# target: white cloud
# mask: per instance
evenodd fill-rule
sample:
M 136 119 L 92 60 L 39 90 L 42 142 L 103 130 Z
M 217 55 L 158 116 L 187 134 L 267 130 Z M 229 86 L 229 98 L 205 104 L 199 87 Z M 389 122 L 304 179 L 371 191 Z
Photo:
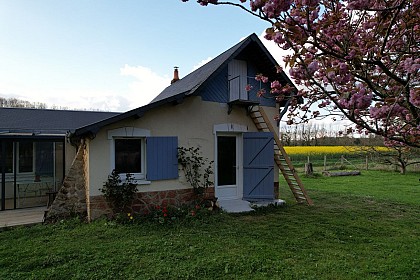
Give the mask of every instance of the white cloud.
M 133 108 L 147 104 L 155 97 L 165 88 L 170 85 L 171 78 L 165 75 L 163 76 L 156 73 L 152 71 L 152 69 L 142 66 L 131 66 L 127 64 L 122 68 L 120 70 L 120 74 L 124 76 L 130 76 L 136 79 L 129 84 L 129 96 L 132 101 L 138 105 L 133 107 Z
M 95 89 L 93 90 L 89 89 L 47 88 L 34 88 L 29 89 L 25 88 L 18 88 L 7 92 L 20 92 L 16 94 L 2 94 L 2 97 L 9 98 L 15 98 L 31 102 L 36 102 L 45 103 L 49 109 L 53 107 L 72 110 L 95 110 L 121 112 L 126 110 L 129 104 L 127 99 L 111 91 L 103 91 Z
M 192 72 L 193 71 L 195 71 L 196 70 L 207 63 L 213 59 L 213 57 L 208 57 L 208 58 L 203 60 L 197 64 L 193 66 Z
M 54 106 L 58 108 L 95 110 L 122 112 L 142 106 L 147 104 L 167 86 L 170 84 L 170 78 L 157 74 L 147 67 L 139 66 L 131 66 L 127 64 L 120 69 L 120 76 L 116 75 L 114 80 L 106 84 L 113 84 L 113 87 L 96 84 L 90 86 L 84 87 L 76 85 L 49 85 L 19 84 L 0 80 L 0 96 L 7 98 L 16 98 L 32 102 L 37 102 L 46 103 L 48 108 Z M 121 76 L 131 77 L 133 79 L 128 81 Z

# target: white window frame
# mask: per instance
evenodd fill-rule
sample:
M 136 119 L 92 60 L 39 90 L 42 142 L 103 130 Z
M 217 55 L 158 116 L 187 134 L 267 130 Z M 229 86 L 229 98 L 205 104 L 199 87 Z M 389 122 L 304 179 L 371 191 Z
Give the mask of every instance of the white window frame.
M 138 128 L 132 127 L 123 127 L 115 129 L 108 131 L 108 140 L 110 143 L 110 153 L 111 157 L 110 164 L 110 172 L 115 169 L 115 139 L 141 139 L 141 162 L 142 168 L 141 173 L 133 173 L 133 179 L 139 184 L 149 184 L 150 182 L 146 180 L 146 172 L 147 168 L 146 155 L 146 137 L 150 136 L 150 131 L 145 129 Z M 122 180 L 126 179 L 125 178 L 125 174 L 120 174 Z
M 146 171 L 145 173 L 146 168 L 145 163 L 146 165 L 145 154 L 145 138 L 139 137 L 116 137 L 114 138 L 113 139 L 114 147 L 113 152 L 114 150 L 114 154 L 112 162 L 113 166 L 113 169 L 115 169 L 115 155 L 116 157 L 115 150 L 115 141 L 118 140 L 124 139 L 125 140 L 141 140 L 140 146 L 141 162 L 141 172 L 137 173 L 129 173 L 132 174 L 134 179 L 138 180 L 142 180 L 146 178 L 145 177 Z M 121 179 L 125 180 L 125 173 L 120 173 Z

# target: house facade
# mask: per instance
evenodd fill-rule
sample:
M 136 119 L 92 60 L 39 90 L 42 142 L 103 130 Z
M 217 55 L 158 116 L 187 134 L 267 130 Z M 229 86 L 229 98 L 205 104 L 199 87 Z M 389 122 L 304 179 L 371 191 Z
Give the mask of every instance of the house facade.
M 73 213 L 86 214 L 90 220 L 109 214 L 110 210 L 102 194 L 101 189 L 112 171 L 116 170 L 124 180 L 125 173 L 132 174 L 138 186 L 138 192 L 132 207 L 132 211 L 145 212 L 156 206 L 164 204 L 178 206 L 194 199 L 194 193 L 191 185 L 187 181 L 177 156 L 178 147 L 199 148 L 202 156 L 212 162 L 213 173 L 210 179 L 215 184 L 208 189 L 220 201 L 228 202 L 240 200 L 249 201 L 270 200 L 277 199 L 279 171 L 274 159 L 277 124 L 274 118 L 279 112 L 280 104 L 270 92 L 270 84 L 255 80 L 257 73 L 262 73 L 272 81 L 277 80 L 284 85 L 288 84 L 293 87 L 293 82 L 283 73 L 277 73 L 276 68 L 277 63 L 254 33 L 195 71 L 179 79 L 178 69 L 175 69 L 174 78 L 169 86 L 164 90 L 149 104 L 121 114 L 115 114 L 68 129 L 68 134 L 61 141 L 64 150 L 73 150 L 62 155 L 63 161 L 73 162 L 62 169 L 60 180 L 65 175 L 54 201 L 49 208 L 48 216 L 52 218 Z M 262 131 L 260 123 L 252 115 L 256 109 L 271 117 L 263 122 L 272 128 L 268 131 Z M 267 93 L 259 97 L 262 88 Z M 8 161 L 7 157 L 2 157 L 3 162 Z
M 279 103 L 269 94 L 270 84 L 254 80 L 257 73 L 264 73 L 272 80 L 276 80 L 293 85 L 286 75 L 276 72 L 276 63 L 256 35 L 253 34 L 200 68 L 179 80 L 177 68 L 172 83 L 149 104 L 95 124 L 77 129 L 72 135 L 73 142 L 80 142 L 83 149 L 86 179 L 87 211 L 89 218 L 93 219 L 108 212 L 101 190 L 109 174 L 115 169 L 124 176 L 125 172 L 133 174 L 138 186 L 139 193 L 133 207 L 134 211 L 148 211 L 152 207 L 162 204 L 177 205 L 187 202 L 193 197 L 192 188 L 186 180 L 177 158 L 177 147 L 199 148 L 203 156 L 213 162 L 214 195 L 219 200 L 274 200 L 278 186 L 279 171 L 274 162 L 273 132 L 260 132 L 250 115 L 250 110 L 254 107 L 262 108 L 270 118 L 271 126 L 277 127 L 274 117 L 279 113 Z M 263 88 L 268 92 L 267 97 L 259 97 L 256 92 Z

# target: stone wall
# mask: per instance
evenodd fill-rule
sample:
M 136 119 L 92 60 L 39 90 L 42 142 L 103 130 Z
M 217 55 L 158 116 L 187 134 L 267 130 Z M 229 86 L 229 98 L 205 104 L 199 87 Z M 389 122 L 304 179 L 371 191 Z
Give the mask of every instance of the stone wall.
M 190 203 L 198 198 L 191 187 L 188 189 L 183 189 L 162 191 L 146 192 L 139 192 L 137 193 L 132 205 L 127 211 L 132 213 L 147 214 L 158 206 L 163 206 L 161 205 L 178 207 L 182 205 Z M 103 196 L 94 196 L 90 197 L 89 214 L 89 221 L 104 216 L 109 217 L 112 215 L 112 211 Z M 202 197 L 205 199 L 214 199 L 214 188 L 212 187 L 207 189 L 206 194 Z
M 72 216 L 76 216 L 86 217 L 87 213 L 86 194 L 86 182 L 85 171 L 86 173 L 85 163 L 87 155 L 85 145 L 81 145 L 71 166 L 68 173 L 65 178 L 61 187 L 58 192 L 54 201 L 47 211 L 45 217 L 45 221 L 50 222 L 55 220 Z

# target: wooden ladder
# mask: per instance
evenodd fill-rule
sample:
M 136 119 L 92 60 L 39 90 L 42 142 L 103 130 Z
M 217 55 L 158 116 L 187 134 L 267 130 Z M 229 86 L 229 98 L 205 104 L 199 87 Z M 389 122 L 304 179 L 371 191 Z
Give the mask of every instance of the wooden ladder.
M 284 177 L 292 192 L 295 198 L 298 203 L 306 203 L 309 205 L 313 205 L 313 202 L 308 195 L 304 187 L 302 182 L 297 173 L 291 161 L 279 139 L 278 136 L 265 112 L 261 106 L 255 106 L 249 111 L 252 119 L 259 131 L 266 132 L 272 132 L 274 136 L 274 159 L 276 163 Z

